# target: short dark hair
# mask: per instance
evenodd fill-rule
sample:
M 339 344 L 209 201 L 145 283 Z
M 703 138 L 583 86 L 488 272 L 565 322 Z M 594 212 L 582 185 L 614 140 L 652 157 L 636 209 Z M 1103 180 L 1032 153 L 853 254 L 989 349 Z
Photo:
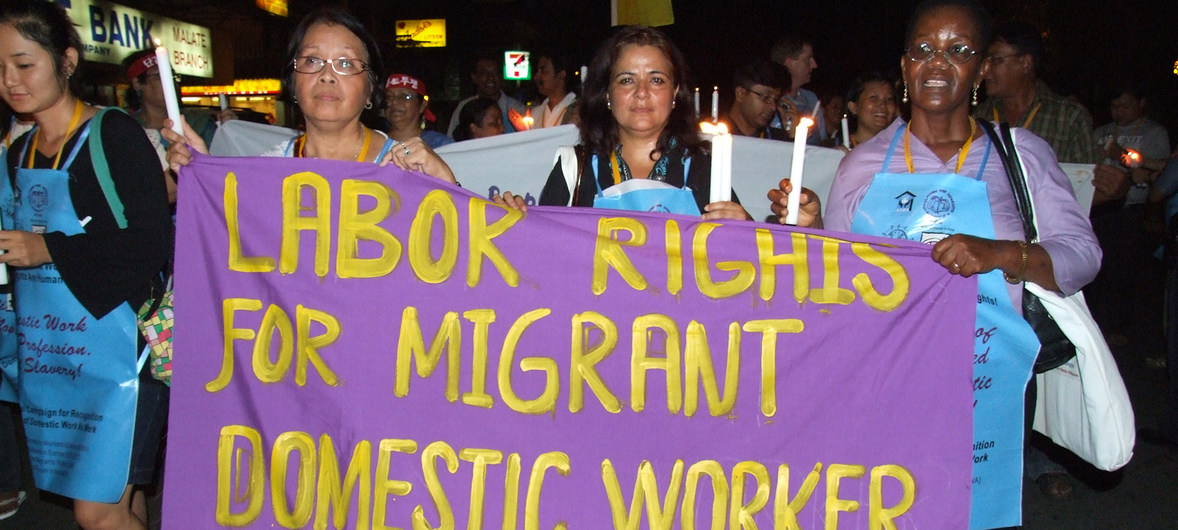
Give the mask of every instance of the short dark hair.
M 908 20 L 905 32 L 905 48 L 911 43 L 915 36 L 916 26 L 923 17 L 933 10 L 945 7 L 957 7 L 966 10 L 973 21 L 978 32 L 976 45 L 978 54 L 984 58 L 992 38 L 992 24 L 989 12 L 977 0 L 923 0 L 915 9 Z
M 550 46 L 540 49 L 534 56 L 533 64 L 538 64 L 540 58 L 548 58 L 552 65 L 554 73 L 565 72 L 565 82 L 566 90 L 572 91 L 579 83 L 579 76 L 574 72 L 575 65 L 569 55 L 563 48 L 556 46 Z
M 617 124 L 608 106 L 608 99 L 612 66 L 628 46 L 651 46 L 659 49 L 672 65 L 671 82 L 677 86 L 670 116 L 651 155 L 667 153 L 673 141 L 689 153 L 695 152 L 702 142 L 695 116 L 688 64 L 683 54 L 662 30 L 645 26 L 627 26 L 619 28 L 599 46 L 589 66 L 587 78 L 583 82 L 578 108 L 580 119 L 580 140 L 582 145 L 594 152 L 609 153 L 618 145 Z
M 470 130 L 470 126 L 474 124 L 480 123 L 482 118 L 488 110 L 494 108 L 497 112 L 501 112 L 497 100 L 481 97 L 477 97 L 463 106 L 459 113 L 459 121 L 454 133 L 454 140 L 459 141 L 470 140 L 472 137 Z
M 140 93 L 130 84 L 125 93 L 125 107 L 129 109 L 137 109 L 142 103 L 142 99 Z M 154 48 L 137 51 L 131 54 L 122 61 L 122 65 L 125 72 L 134 64 L 149 55 L 154 55 Z M 144 72 L 135 78 L 142 84 L 146 82 L 148 73 Z
M 895 81 L 890 77 L 882 73 L 876 72 L 869 72 L 860 75 L 853 81 L 846 95 L 846 103 L 854 102 L 858 105 L 858 99 L 862 94 L 868 84 L 873 83 L 883 83 L 895 90 Z
M 746 62 L 737 69 L 734 75 L 734 87 L 749 89 L 756 84 L 785 90 L 791 81 L 788 70 L 781 64 L 767 59 L 757 58 Z
M 59 83 L 73 94 L 79 94 L 76 71 L 82 68 L 84 49 L 79 35 L 65 10 L 60 4 L 47 2 L 42 0 L 25 0 L 0 7 L 0 24 L 10 24 L 25 38 L 37 44 L 51 56 Z M 66 52 L 70 47 L 78 53 L 78 60 L 74 72 L 68 72 L 63 60 Z
M 1015 21 L 1003 24 L 996 27 L 993 34 L 992 42 L 1003 42 L 1014 48 L 1015 52 L 1021 54 L 1027 54 L 1031 56 L 1036 74 L 1040 73 L 1042 64 L 1045 54 L 1045 48 L 1041 33 L 1036 27 L 1028 23 Z
M 770 59 L 775 62 L 782 63 L 788 58 L 796 58 L 804 49 L 808 45 L 813 47 L 812 40 L 806 35 L 799 33 L 789 33 L 777 40 L 770 49 Z
M 364 45 L 367 55 L 368 75 L 372 88 L 368 98 L 373 110 L 379 112 L 384 106 L 382 83 L 385 77 L 383 64 L 379 47 L 374 39 L 365 29 L 362 23 L 352 14 L 340 8 L 334 7 L 316 9 L 302 19 L 292 35 L 287 47 L 286 61 L 283 67 L 281 80 L 282 88 L 282 98 L 294 103 L 294 61 L 300 52 L 306 34 L 313 25 L 320 24 L 335 25 L 343 27 L 355 35 Z

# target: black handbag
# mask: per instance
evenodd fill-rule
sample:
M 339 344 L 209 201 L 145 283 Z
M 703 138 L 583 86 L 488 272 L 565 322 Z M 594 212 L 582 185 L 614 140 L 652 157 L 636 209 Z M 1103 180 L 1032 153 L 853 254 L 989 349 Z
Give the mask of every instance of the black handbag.
M 1024 288 L 1022 295 L 1023 318 L 1030 324 L 1042 345 L 1034 364 L 1034 373 L 1041 373 L 1051 370 L 1067 362 L 1076 355 L 1076 348 L 1063 332 L 1044 306 L 1039 298 Z M 995 146 L 1006 170 L 1028 242 L 1037 241 L 1037 230 L 1034 223 L 1033 211 L 1024 173 L 1007 123 L 1001 123 L 1001 137 L 991 124 L 984 120 L 978 120 Z

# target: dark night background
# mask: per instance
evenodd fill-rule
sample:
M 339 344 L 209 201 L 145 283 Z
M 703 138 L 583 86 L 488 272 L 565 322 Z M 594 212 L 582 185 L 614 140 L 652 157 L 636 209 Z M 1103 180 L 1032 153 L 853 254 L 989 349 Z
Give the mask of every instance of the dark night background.
M 895 74 L 901 55 L 904 25 L 917 0 L 873 0 L 789 2 L 778 0 L 673 0 L 675 24 L 663 27 L 684 51 L 693 68 L 689 84 L 707 94 L 713 84 L 721 86 L 723 108 L 731 97 L 731 71 L 748 57 L 767 56 L 770 45 L 786 30 L 801 30 L 814 40 L 818 68 L 809 87 L 819 93 L 841 91 L 857 74 L 876 69 Z M 382 45 L 389 70 L 413 72 L 427 82 L 433 107 L 445 119 L 456 100 L 473 93 L 468 76 L 475 50 L 535 49 L 550 42 L 566 47 L 577 63 L 587 62 L 594 49 L 610 31 L 608 0 L 347 0 L 341 3 L 357 15 Z M 1107 123 L 1109 93 L 1119 81 L 1135 79 L 1147 90 L 1147 113 L 1178 135 L 1178 76 L 1173 73 L 1178 56 L 1178 1 L 1122 0 L 982 0 L 997 21 L 1019 19 L 1036 24 L 1045 32 L 1048 53 L 1042 78 L 1060 93 L 1076 95 L 1093 113 L 1095 124 Z M 127 4 L 214 28 L 218 82 L 229 83 L 234 78 L 278 77 L 290 31 L 304 14 L 321 5 L 340 3 L 317 0 L 290 0 L 290 15 L 284 19 L 264 13 L 249 0 L 125 0 Z M 445 18 L 448 37 L 446 48 L 394 49 L 396 20 Z M 520 96 L 535 95 L 532 82 L 510 83 L 505 89 Z

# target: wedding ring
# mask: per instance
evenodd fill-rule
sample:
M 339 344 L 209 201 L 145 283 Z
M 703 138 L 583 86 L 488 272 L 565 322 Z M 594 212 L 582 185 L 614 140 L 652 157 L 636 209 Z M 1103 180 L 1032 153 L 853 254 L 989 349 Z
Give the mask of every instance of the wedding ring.
M 953 263 L 952 266 L 954 270 L 960 270 L 960 266 L 956 263 Z
M 411 151 L 408 147 L 405 147 L 403 151 L 404 156 L 409 156 Z

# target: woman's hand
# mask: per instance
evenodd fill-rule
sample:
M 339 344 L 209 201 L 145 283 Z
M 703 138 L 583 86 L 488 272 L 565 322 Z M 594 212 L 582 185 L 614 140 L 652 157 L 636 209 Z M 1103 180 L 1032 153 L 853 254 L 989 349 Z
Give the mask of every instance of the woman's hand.
M 506 190 L 502 195 L 496 194 L 492 196 L 493 202 L 500 205 L 518 210 L 526 213 L 527 207 L 524 196 L 516 195 Z
M 0 231 L 0 250 L 5 251 L 0 256 L 0 263 L 5 263 L 19 267 L 36 267 L 52 261 L 42 235 L 19 230 Z
M 960 234 L 955 234 L 942 239 L 933 246 L 932 258 L 951 273 L 965 277 L 1001 269 L 1006 276 L 1034 283 L 1046 289 L 1059 292 L 1060 288 L 1056 282 L 1051 257 L 1044 248 L 1036 244 L 1026 244 L 1026 262 L 1023 261 L 1023 243 L 1019 241 L 987 239 Z
M 711 221 L 724 219 L 747 220 L 752 220 L 751 215 L 738 203 L 731 201 L 717 201 L 709 204 L 705 206 L 705 211 L 702 216 L 702 220 Z
M 193 150 L 201 154 L 208 154 L 208 149 L 204 141 L 187 123 L 186 119 L 182 115 L 180 118 L 184 133 L 183 138 L 171 129 L 173 122 L 169 119 L 165 119 L 161 134 L 169 143 L 166 156 L 166 160 L 170 169 L 177 173 L 180 167 L 186 165 L 191 162 Z
M 803 187 L 800 194 L 797 226 L 807 228 L 823 228 L 820 200 L 812 190 Z M 789 179 L 781 179 L 778 189 L 772 189 L 766 194 L 771 204 L 771 209 L 776 216 L 779 223 L 785 225 L 788 212 L 788 196 L 792 189 L 792 184 Z
M 452 184 L 457 184 L 456 178 L 447 163 L 417 136 L 394 145 L 379 163 L 382 167 L 391 162 L 397 167 L 406 170 L 416 171 L 443 180 Z

